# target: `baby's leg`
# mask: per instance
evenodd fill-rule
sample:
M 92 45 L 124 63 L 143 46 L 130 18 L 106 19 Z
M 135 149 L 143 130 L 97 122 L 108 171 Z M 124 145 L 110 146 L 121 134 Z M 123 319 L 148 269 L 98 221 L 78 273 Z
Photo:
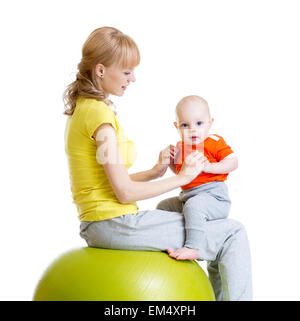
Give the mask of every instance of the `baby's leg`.
M 183 203 L 187 204 L 189 201 L 189 207 L 196 211 L 199 209 L 206 212 L 198 214 L 201 216 L 204 215 L 204 220 L 207 221 L 219 219 L 223 219 L 228 217 L 231 203 L 228 193 L 227 185 L 223 182 L 210 182 L 191 189 L 182 191 L 179 198 Z M 204 207 L 206 202 L 210 203 L 210 207 L 206 209 Z M 208 196 L 206 199 L 206 195 Z
M 230 206 L 230 202 L 222 201 L 218 200 L 213 196 L 205 192 L 203 192 L 190 198 L 186 201 L 183 207 L 183 212 L 185 219 L 185 225 L 186 235 L 184 247 L 173 251 L 168 251 L 169 255 L 179 260 L 192 260 L 198 257 L 199 254 L 198 251 L 199 244 L 203 244 L 205 242 L 206 234 L 206 223 L 208 220 L 212 220 L 224 218 L 228 216 Z
M 172 257 L 178 260 L 181 260 L 183 256 L 185 260 L 196 260 L 199 256 L 198 249 L 191 249 L 184 247 L 175 250 L 168 248 L 167 249 L 168 254 Z M 157 209 L 164 210 L 166 210 L 178 212 L 182 212 L 183 208 L 183 203 L 180 199 L 179 197 L 173 197 L 161 201 L 157 206 Z
M 183 208 L 183 212 L 185 219 L 186 239 L 185 246 L 192 248 L 197 248 L 197 244 L 202 244 L 205 238 L 206 230 L 206 222 L 212 220 L 226 218 L 228 215 L 230 207 L 230 202 L 221 201 L 217 199 L 213 196 L 207 193 L 201 193 L 189 199 L 185 202 Z

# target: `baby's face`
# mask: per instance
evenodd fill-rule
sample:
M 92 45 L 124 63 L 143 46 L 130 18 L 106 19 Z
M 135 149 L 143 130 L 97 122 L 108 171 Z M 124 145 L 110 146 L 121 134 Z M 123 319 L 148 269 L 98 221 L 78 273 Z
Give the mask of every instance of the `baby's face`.
M 177 109 L 177 120 L 174 124 L 178 130 L 182 140 L 189 145 L 195 145 L 201 143 L 208 137 L 209 133 L 213 120 L 209 114 L 208 106 L 200 102 L 196 101 L 188 101 L 181 105 Z

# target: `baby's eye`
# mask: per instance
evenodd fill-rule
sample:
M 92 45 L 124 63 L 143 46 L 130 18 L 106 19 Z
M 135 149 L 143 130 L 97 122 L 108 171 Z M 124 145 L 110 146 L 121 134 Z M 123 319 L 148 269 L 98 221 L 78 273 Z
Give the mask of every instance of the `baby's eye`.
M 182 124 L 181 125 L 182 128 L 187 128 L 189 126 L 185 123 L 184 123 Z
M 123 73 L 126 75 L 130 75 L 130 73 L 131 72 L 127 71 Z
M 197 124 L 199 126 L 201 126 L 203 123 L 204 122 L 198 121 Z

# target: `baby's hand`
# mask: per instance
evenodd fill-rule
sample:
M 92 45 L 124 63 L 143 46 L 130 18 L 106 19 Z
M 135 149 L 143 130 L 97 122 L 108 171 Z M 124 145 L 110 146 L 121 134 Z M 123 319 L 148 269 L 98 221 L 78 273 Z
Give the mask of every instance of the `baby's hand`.
M 211 164 L 208 159 L 204 156 L 205 160 L 204 165 L 203 172 L 210 173 L 211 165 Z
M 163 176 L 167 170 L 169 165 L 173 163 L 174 163 L 174 159 L 175 147 L 172 145 L 170 145 L 165 148 L 159 153 L 159 157 L 158 161 L 154 167 L 154 168 L 156 172 L 156 176 L 159 177 Z

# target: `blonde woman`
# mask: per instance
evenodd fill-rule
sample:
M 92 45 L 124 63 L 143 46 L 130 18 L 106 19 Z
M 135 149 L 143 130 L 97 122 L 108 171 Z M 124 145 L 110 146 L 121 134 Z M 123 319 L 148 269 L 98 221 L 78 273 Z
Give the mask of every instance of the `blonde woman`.
M 151 198 L 173 190 L 192 181 L 203 169 L 206 159 L 197 151 L 186 157 L 179 175 L 153 181 L 163 175 L 168 165 L 168 161 L 173 155 L 173 149 L 168 147 L 159 153 L 158 161 L 151 169 L 132 174 L 127 173 L 135 158 L 134 143 L 127 138 L 118 120 L 112 103 L 109 99 L 109 95 L 122 96 L 130 83 L 135 81 L 134 70 L 140 60 L 139 49 L 132 39 L 115 28 L 103 27 L 95 30 L 90 34 L 82 48 L 82 58 L 78 66 L 76 80 L 68 86 L 64 93 L 65 114 L 69 116 L 66 128 L 65 142 L 69 165 L 72 195 L 78 210 L 80 222 L 80 234 L 86 241 L 89 246 L 94 247 L 127 250 L 138 250 L 161 251 L 180 248 L 184 245 L 184 220 L 179 204 L 166 201 L 159 204 L 159 209 L 144 211 L 139 211 L 136 201 Z M 217 300 L 252 300 L 250 254 L 246 232 L 241 224 L 233 220 L 208 221 L 209 226 L 206 241 L 198 245 L 198 260 L 208 260 L 208 270 Z

